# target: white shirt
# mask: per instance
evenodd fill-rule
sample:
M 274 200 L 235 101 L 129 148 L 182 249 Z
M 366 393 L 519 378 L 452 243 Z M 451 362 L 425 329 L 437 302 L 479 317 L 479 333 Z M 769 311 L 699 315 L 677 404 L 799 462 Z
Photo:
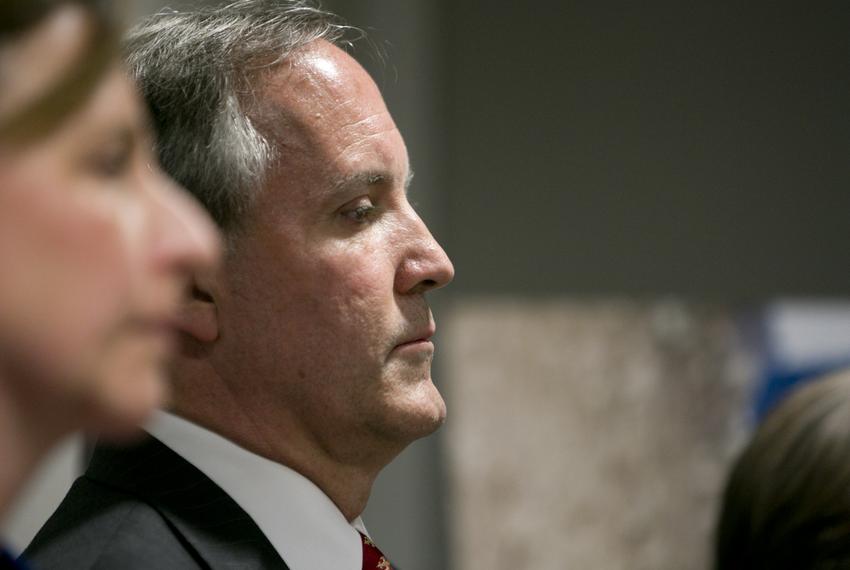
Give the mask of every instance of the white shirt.
M 174 415 L 158 410 L 145 429 L 153 436 L 177 453 L 201 471 L 229 495 L 253 520 L 291 570 L 362 570 L 362 543 L 358 531 L 368 536 L 360 517 L 349 523 L 338 508 L 315 484 L 292 469 L 259 456 L 206 429 Z

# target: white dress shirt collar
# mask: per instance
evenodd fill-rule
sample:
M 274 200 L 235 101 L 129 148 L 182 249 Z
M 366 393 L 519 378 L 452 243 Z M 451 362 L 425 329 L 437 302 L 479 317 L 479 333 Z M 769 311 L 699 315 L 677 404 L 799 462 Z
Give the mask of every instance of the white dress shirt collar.
M 204 428 L 169 413 L 157 411 L 146 427 L 148 432 L 204 473 L 231 497 L 255 522 L 291 570 L 362 570 L 362 544 L 358 531 L 368 536 L 360 517 L 349 523 L 331 500 L 311 481 L 289 468 L 259 456 Z

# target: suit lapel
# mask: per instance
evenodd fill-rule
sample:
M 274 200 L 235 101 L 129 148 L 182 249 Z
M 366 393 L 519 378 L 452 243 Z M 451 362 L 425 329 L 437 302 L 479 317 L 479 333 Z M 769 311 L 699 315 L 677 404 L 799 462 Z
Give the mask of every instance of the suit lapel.
M 284 570 L 288 568 L 256 524 L 222 489 L 196 468 L 159 441 L 149 436 L 133 447 L 112 447 L 100 445 L 96 448 L 86 474 L 91 479 L 129 493 L 152 505 L 212 570 L 240 568 L 247 570 L 273 569 Z

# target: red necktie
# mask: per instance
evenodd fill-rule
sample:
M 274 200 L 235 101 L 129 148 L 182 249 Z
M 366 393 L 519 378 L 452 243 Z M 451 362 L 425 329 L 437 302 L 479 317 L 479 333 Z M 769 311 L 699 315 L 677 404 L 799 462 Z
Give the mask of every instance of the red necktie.
M 391 564 L 371 540 L 361 533 L 361 535 L 363 546 L 363 570 L 392 570 Z

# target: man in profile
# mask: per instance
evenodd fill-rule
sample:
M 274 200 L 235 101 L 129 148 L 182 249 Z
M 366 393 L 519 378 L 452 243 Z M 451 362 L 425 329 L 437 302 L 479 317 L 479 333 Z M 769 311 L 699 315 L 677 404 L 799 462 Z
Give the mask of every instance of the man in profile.
M 406 199 L 412 177 L 404 142 L 370 76 L 340 46 L 348 30 L 329 15 L 299 1 L 240 0 L 222 8 L 155 16 L 135 28 L 128 41 L 128 61 L 143 90 L 159 133 L 159 150 L 164 167 L 201 200 L 223 229 L 228 244 L 223 268 L 215 275 L 198 275 L 181 319 L 182 353 L 174 365 L 173 407 L 148 426 L 149 436 L 133 448 L 98 448 L 89 467 L 26 553 L 36 568 L 274 568 L 340 570 L 391 568 L 369 537 L 360 519 L 377 474 L 411 442 L 435 431 L 445 419 L 445 405 L 430 376 L 435 325 L 424 294 L 451 282 L 454 267 Z

